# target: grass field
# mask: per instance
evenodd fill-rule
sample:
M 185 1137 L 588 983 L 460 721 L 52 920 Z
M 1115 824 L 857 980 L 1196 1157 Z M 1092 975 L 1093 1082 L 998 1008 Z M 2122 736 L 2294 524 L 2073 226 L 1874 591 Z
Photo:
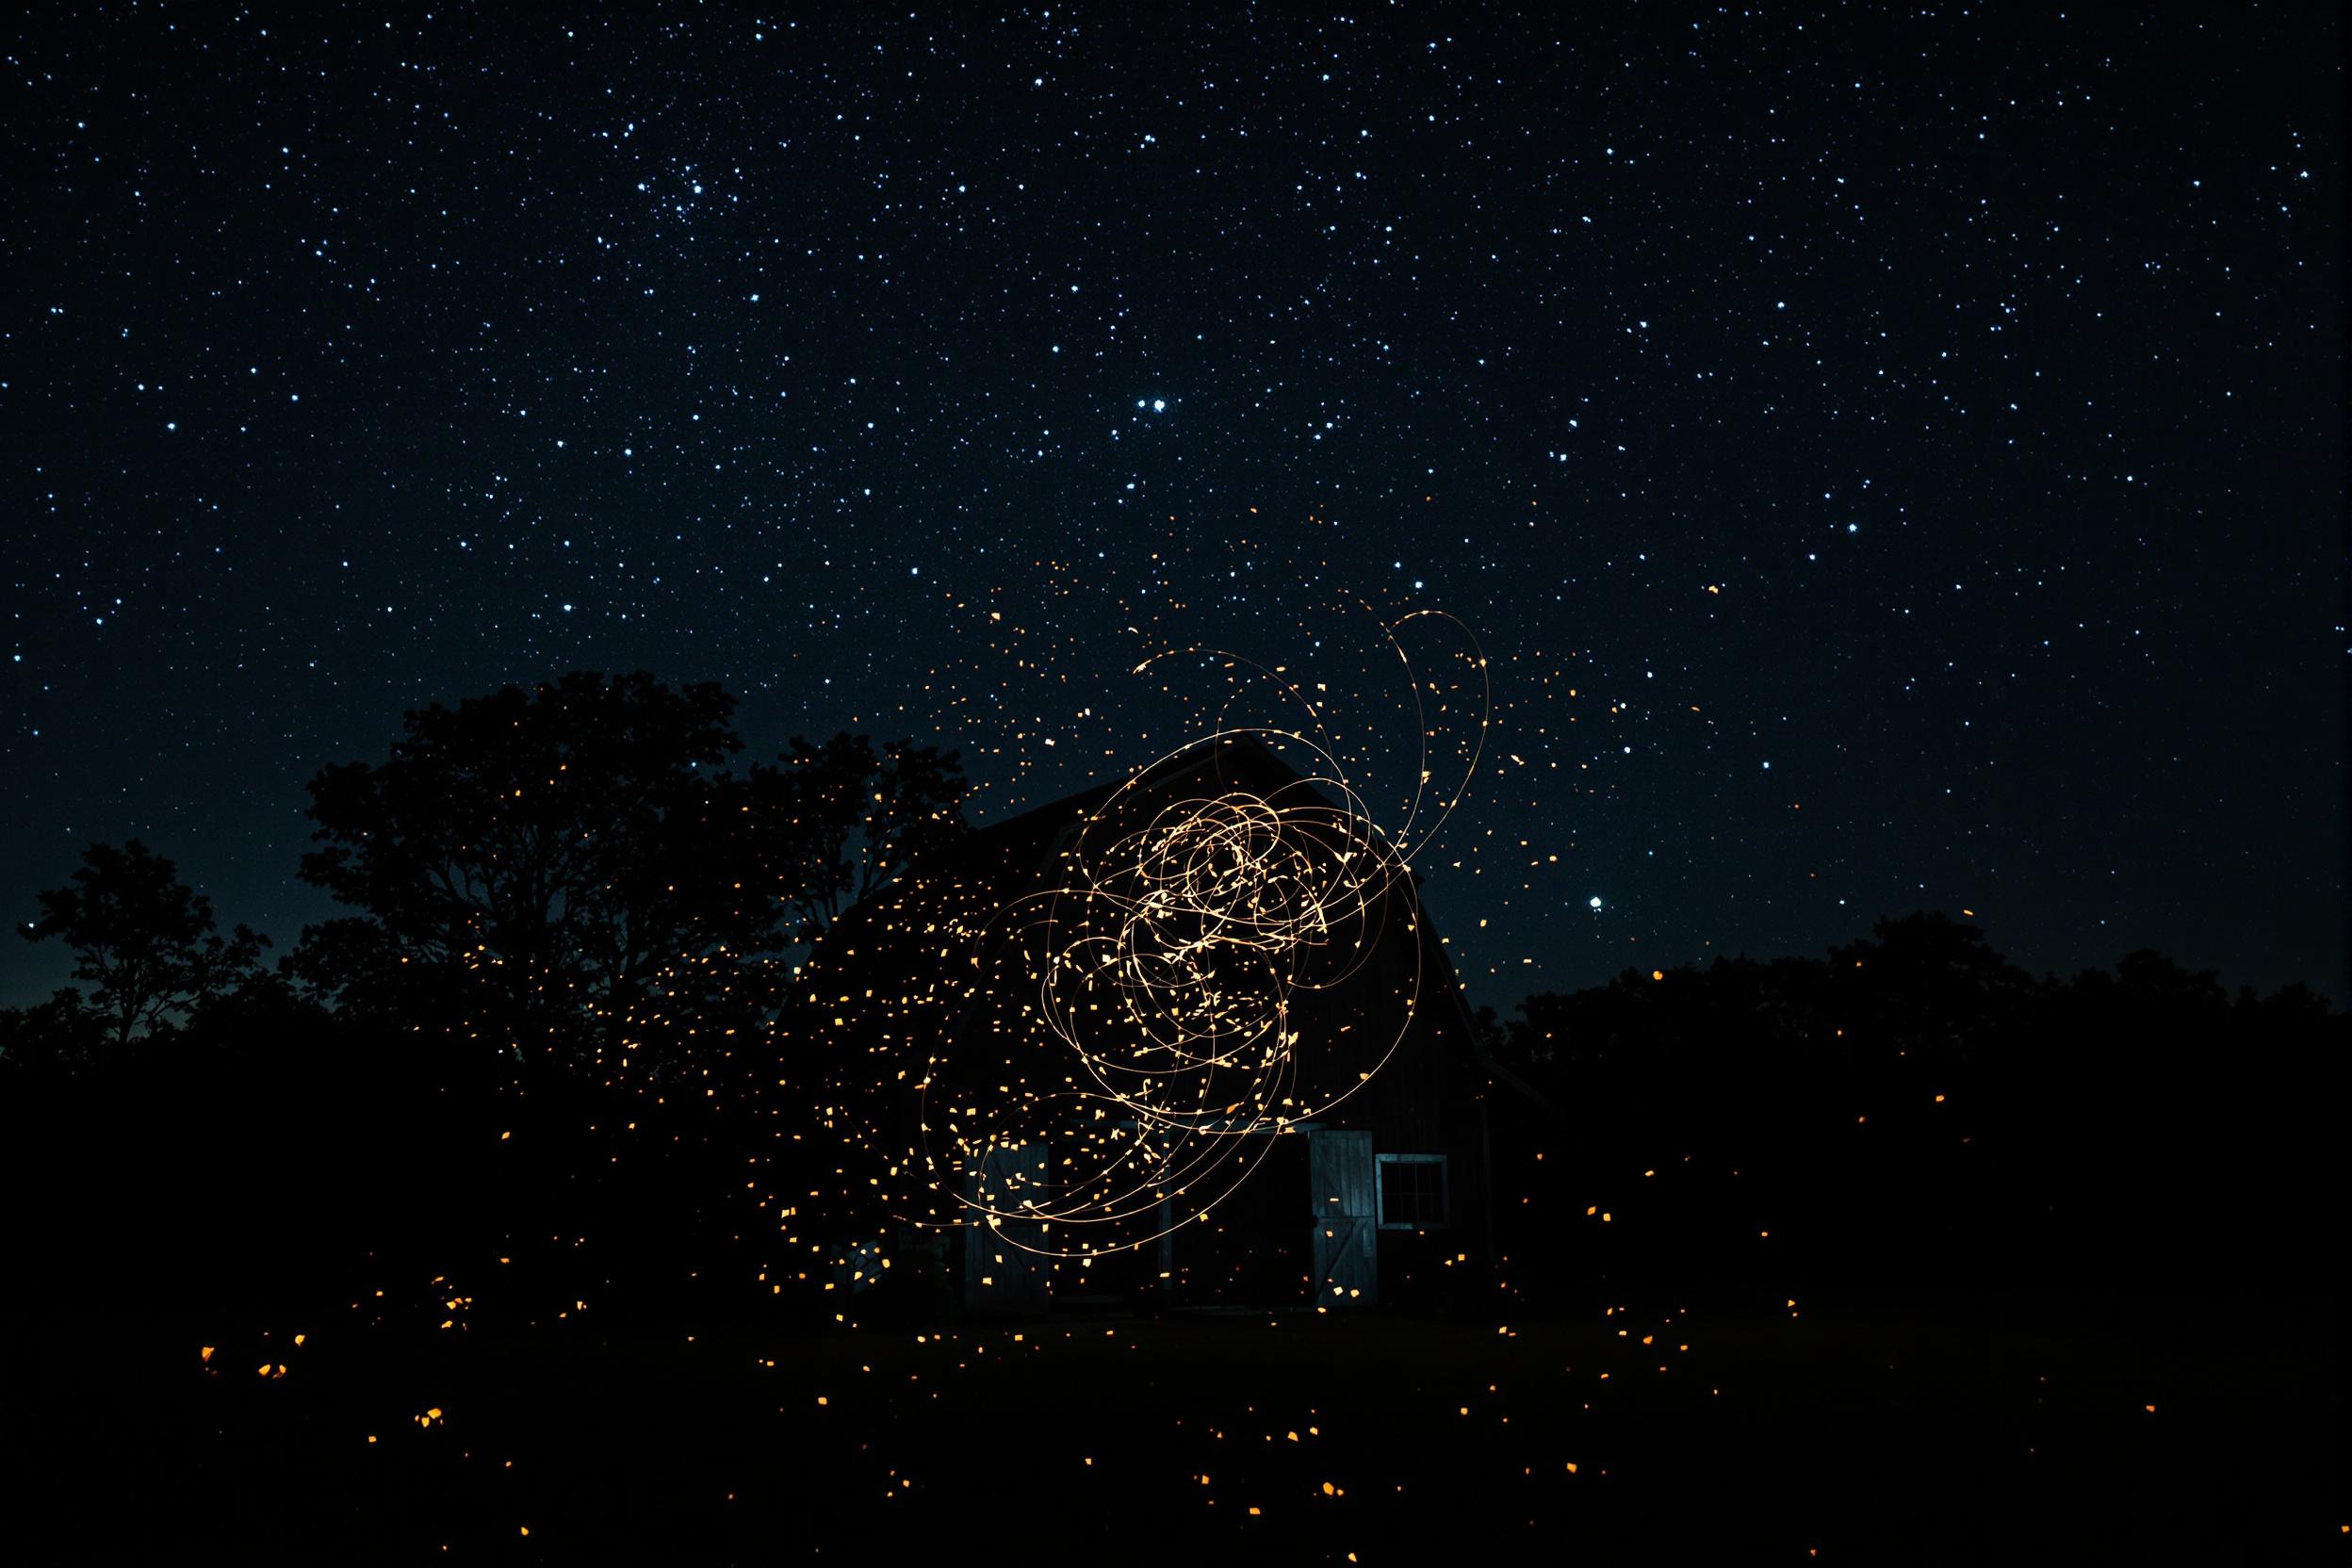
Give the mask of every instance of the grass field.
M 19 1490 L 14 1561 L 186 1559 L 640 1560 L 1428 1561 L 1445 1552 L 1503 1561 L 2296 1561 L 2342 1560 L 2340 1333 L 2332 1301 L 1980 1293 L 1877 1298 L 1715 1288 L 1703 1307 L 1666 1289 L 1627 1287 L 1576 1312 L 1533 1319 L 1085 1316 L 942 1331 L 597 1324 L 591 1315 L 524 1332 L 414 1334 L 335 1323 L 270 1325 L 211 1348 L 166 1319 L 18 1319 L 13 1331 L 5 1462 Z

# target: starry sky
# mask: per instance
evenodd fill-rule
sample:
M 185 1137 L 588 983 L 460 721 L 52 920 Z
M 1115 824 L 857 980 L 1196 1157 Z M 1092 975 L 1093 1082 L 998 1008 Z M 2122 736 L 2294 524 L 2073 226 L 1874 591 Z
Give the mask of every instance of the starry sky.
M 2344 999 L 2343 24 L 2334 5 L 2098 9 L 1362 7 L 749 8 L 667 4 L 571 11 L 537 7 L 59 8 L 8 24 L 0 414 L 10 496 L 0 891 L 21 921 L 90 843 L 138 835 L 282 949 L 331 906 L 296 880 L 306 778 L 331 761 L 382 758 L 405 709 L 587 668 L 725 683 L 752 756 L 847 727 L 960 746 L 983 823 L 1151 759 L 1227 710 L 1224 650 L 1317 685 L 1375 816 L 1469 771 L 1462 805 L 1415 859 L 1473 996 L 1494 1003 L 1722 954 L 1815 953 L 1912 908 L 1967 909 L 2021 964 L 2064 974 L 2148 945 L 2263 989 L 2298 978 Z M 1492 722 L 1472 769 L 1462 691 L 1428 760 L 1383 625 L 1417 609 L 1457 617 L 1487 662 Z M 0 1001 L 25 1002 L 64 979 L 64 954 L 9 943 Z M 1433 615 L 1414 668 L 1462 670 L 1460 635 Z

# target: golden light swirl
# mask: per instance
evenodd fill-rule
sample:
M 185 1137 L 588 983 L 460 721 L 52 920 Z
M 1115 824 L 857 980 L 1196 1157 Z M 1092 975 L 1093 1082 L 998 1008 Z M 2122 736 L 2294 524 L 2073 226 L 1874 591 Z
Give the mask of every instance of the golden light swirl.
M 894 1114 L 844 1081 L 829 1114 L 887 1174 L 868 1178 L 900 1224 L 988 1227 L 1004 1246 L 1049 1258 L 1086 1260 L 1142 1245 L 1205 1215 L 1265 1159 L 1275 1134 L 1328 1114 L 1372 1080 L 1406 1038 L 1421 999 L 1425 967 L 1404 834 L 1425 843 L 1466 790 L 1489 720 L 1485 665 L 1464 629 L 1470 680 L 1446 688 L 1418 679 L 1396 635 L 1399 624 L 1381 628 L 1413 689 L 1419 763 L 1396 841 L 1382 833 L 1332 753 L 1320 707 L 1282 673 L 1203 648 L 1160 656 L 1207 655 L 1272 687 L 1307 718 L 1301 727 L 1220 727 L 1143 767 L 1062 831 L 1041 887 L 1009 896 L 953 881 L 907 889 L 891 923 L 945 963 L 939 977 L 917 981 L 850 1073 L 911 1091 L 912 1114 Z M 1478 703 L 1458 783 L 1431 800 L 1429 697 L 1450 694 Z

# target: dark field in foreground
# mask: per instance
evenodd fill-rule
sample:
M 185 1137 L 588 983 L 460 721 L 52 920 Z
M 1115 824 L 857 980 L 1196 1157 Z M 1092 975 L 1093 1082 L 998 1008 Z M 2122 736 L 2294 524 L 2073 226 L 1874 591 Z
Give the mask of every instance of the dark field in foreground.
M 8 1556 L 18 1562 L 171 1558 L 583 1560 L 988 1560 L 1419 1561 L 1434 1551 L 1485 1551 L 1497 1560 L 1792 1561 L 2330 1560 L 2342 1548 L 2338 1317 L 2333 1300 L 1967 1293 L 1875 1298 L 1714 1289 L 1711 1304 L 1630 1285 L 1579 1313 L 1532 1322 L 1245 1316 L 1154 1320 L 1111 1315 L 945 1331 L 614 1327 L 583 1319 L 499 1337 L 456 1331 L 424 1339 L 335 1322 L 275 1325 L 212 1349 L 165 1316 L 13 1324 L 4 1462 L 20 1496 Z

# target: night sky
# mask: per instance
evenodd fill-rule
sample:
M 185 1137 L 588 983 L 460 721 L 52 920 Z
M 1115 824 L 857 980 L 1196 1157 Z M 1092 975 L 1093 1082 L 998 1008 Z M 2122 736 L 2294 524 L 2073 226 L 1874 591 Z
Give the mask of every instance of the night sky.
M 726 684 L 752 756 L 847 727 L 961 746 L 982 823 L 1144 761 L 1198 731 L 1227 690 L 1219 658 L 1147 658 L 1203 644 L 1325 685 L 1352 780 L 1391 825 L 1416 781 L 1415 720 L 1378 625 L 1416 608 L 1458 616 L 1489 659 L 1494 721 L 1463 806 L 1415 858 L 1473 994 L 1495 1003 L 1723 954 L 1817 953 L 1909 909 L 1969 910 L 2014 960 L 2065 974 L 2146 946 L 2264 989 L 2300 978 L 2344 999 L 2343 27 L 2334 5 L 2073 13 L 1429 6 L 1333 14 L 1188 7 L 769 10 L 672 5 L 547 19 L 535 8 L 94 8 L 10 23 L 0 411 L 10 496 L 2 894 L 19 921 L 92 842 L 139 836 L 282 950 L 331 906 L 296 880 L 306 778 L 331 761 L 383 758 L 405 709 L 587 668 Z M 30 1001 L 65 978 L 66 953 L 10 941 L 0 1002 Z

